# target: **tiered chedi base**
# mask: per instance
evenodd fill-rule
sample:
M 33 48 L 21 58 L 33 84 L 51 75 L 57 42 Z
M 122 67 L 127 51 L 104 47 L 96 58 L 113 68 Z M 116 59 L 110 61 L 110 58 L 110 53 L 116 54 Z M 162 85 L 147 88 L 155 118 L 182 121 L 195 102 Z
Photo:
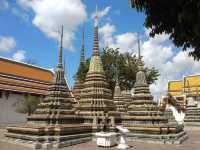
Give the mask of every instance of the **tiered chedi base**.
M 85 124 L 79 125 L 72 125 L 74 124 L 68 125 L 39 125 L 27 124 L 26 126 L 16 127 L 7 127 L 7 133 L 5 134 L 9 141 L 15 141 L 20 142 L 24 144 L 24 146 L 29 146 L 36 149 L 45 148 L 54 148 L 52 147 L 59 148 L 69 146 L 76 144 L 77 144 L 90 141 L 92 137 L 91 133 L 92 129 L 90 125 L 83 125 Z
M 197 105 L 193 105 L 191 106 L 187 106 L 186 113 L 186 115 L 184 121 L 187 126 L 200 126 L 200 108 L 197 107 Z
M 153 101 L 153 97 L 151 95 L 149 91 L 149 88 L 147 84 L 136 84 L 135 87 L 135 92 L 134 97 L 132 102 L 128 108 L 128 115 L 122 118 L 122 122 L 123 126 L 127 127 L 131 132 L 128 134 L 129 140 L 140 140 L 144 141 L 144 140 L 156 142 L 174 144 L 179 144 L 183 142 L 187 137 L 186 133 L 183 130 L 183 126 L 179 126 L 176 124 L 172 124 L 168 123 L 168 120 L 164 114 L 164 113 L 160 112 L 156 102 Z

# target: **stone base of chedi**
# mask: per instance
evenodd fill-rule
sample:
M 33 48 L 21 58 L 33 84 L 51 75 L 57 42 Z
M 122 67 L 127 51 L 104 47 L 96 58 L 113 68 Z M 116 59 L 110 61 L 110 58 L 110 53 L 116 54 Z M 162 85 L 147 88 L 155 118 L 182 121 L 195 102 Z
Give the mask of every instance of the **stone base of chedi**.
M 7 127 L 8 133 L 5 134 L 8 139 L 12 141 L 15 141 L 23 143 L 35 149 L 46 148 L 53 148 L 51 147 L 59 148 L 81 143 L 90 141 L 91 139 L 91 127 L 86 125 L 47 125 L 42 126 L 30 125 L 25 125 L 27 126 L 19 127 Z

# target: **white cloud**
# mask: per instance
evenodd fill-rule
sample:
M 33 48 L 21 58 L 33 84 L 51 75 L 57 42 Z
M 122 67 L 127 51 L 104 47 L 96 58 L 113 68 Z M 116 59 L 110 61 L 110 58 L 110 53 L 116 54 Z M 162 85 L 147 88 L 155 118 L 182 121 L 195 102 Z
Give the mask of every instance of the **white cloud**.
M 5 10 L 9 8 L 9 4 L 7 0 L 0 0 L 0 11 L 3 10 Z
M 106 23 L 104 26 L 99 29 L 99 33 L 103 36 L 102 41 L 103 39 L 103 43 L 107 44 L 105 45 L 111 45 L 109 44 L 113 43 L 113 39 L 112 35 L 116 30 L 115 26 L 109 23 Z
M 164 34 L 158 35 L 157 35 L 153 38 L 149 37 L 148 34 L 149 31 L 145 29 L 145 35 L 144 33 L 145 38 L 141 41 L 141 50 L 145 64 L 149 67 L 154 67 L 159 70 L 160 75 L 158 80 L 157 80 L 155 84 L 150 85 L 150 87 L 152 94 L 156 97 L 154 98 L 159 99 L 161 95 L 162 95 L 166 94 L 167 90 L 167 84 L 169 80 L 172 80 L 181 79 L 183 75 L 196 74 L 200 74 L 200 62 L 196 61 L 194 61 L 192 57 L 189 57 L 187 52 L 184 52 L 180 50 L 175 50 L 175 48 L 171 42 L 169 40 L 169 35 Z M 113 24 L 107 23 L 102 27 L 100 29 L 100 35 L 102 36 L 103 40 L 103 44 L 107 46 L 106 40 L 107 41 L 109 41 L 109 46 L 112 47 L 116 48 L 120 48 L 120 52 L 133 52 L 137 54 L 138 45 L 137 44 L 137 33 L 132 32 L 128 32 L 116 35 L 114 35 L 114 31 L 116 30 L 116 28 Z M 115 30 L 111 30 L 111 29 L 115 29 Z
M 21 61 L 25 60 L 26 56 L 26 51 L 22 50 L 18 50 L 17 52 L 13 54 L 12 58 L 16 61 L 22 62 Z
M 135 43 L 137 42 L 137 34 L 135 33 L 129 32 L 121 34 L 115 35 L 114 34 L 115 30 L 116 32 L 116 28 L 113 24 L 109 23 L 107 23 L 99 29 L 100 34 L 102 37 L 102 41 L 104 42 L 100 44 L 103 45 L 109 46 L 115 48 L 120 48 L 120 52 L 133 52 L 133 50 L 135 50 L 137 46 Z
M 33 10 L 34 14 L 34 19 L 33 17 L 32 23 L 48 37 L 59 40 L 58 39 L 58 30 L 60 30 L 61 25 L 64 25 L 64 35 L 65 33 L 64 40 L 64 45 L 66 48 L 73 49 L 73 41 L 75 38 L 75 33 L 79 25 L 86 21 L 87 17 L 86 7 L 82 2 L 81 0 L 59 0 L 59 2 L 55 0 L 18 0 L 18 3 L 23 7 L 27 9 L 27 8 L 31 8 Z
M 102 10 L 98 10 L 98 17 L 101 18 L 105 16 L 110 12 L 111 8 L 112 7 L 108 6 L 106 7 Z M 96 13 L 96 11 L 92 13 L 91 18 L 94 18 Z
M 131 53 L 136 50 L 136 46 L 138 45 L 134 44 L 137 42 L 137 33 L 127 32 L 126 33 L 120 34 L 115 36 L 114 39 L 114 43 L 110 45 L 113 47 L 120 48 L 120 52 L 124 53 L 125 52 L 129 52 Z
M 24 13 L 23 11 L 18 9 L 14 7 L 11 9 L 11 10 L 14 15 L 22 19 L 23 21 L 28 22 L 29 18 L 28 14 Z
M 16 42 L 14 38 L 13 37 L 5 36 L 0 36 L 0 51 L 2 51 L 6 52 L 11 50 L 12 49 L 16 46 Z

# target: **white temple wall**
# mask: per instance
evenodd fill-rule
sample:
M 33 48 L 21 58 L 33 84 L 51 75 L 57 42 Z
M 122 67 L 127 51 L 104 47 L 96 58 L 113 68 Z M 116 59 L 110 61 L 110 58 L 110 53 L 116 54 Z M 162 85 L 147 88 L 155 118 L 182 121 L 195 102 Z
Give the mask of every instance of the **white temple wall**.
M 22 94 L 10 93 L 10 91 L 8 95 L 8 92 L 0 91 L 0 124 L 13 124 L 22 123 L 26 122 L 26 116 L 25 114 L 17 113 L 16 110 L 16 105 L 20 100 L 24 99 L 24 95 Z

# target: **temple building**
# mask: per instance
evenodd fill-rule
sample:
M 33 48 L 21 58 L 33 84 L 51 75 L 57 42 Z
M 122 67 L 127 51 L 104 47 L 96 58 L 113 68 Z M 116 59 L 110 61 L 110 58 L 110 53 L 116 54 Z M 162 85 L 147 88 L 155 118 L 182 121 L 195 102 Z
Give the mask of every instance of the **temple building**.
M 46 94 L 47 96 L 47 91 L 48 87 L 52 81 L 53 77 L 54 76 L 52 71 L 36 66 L 24 63 L 19 62 L 5 58 L 0 58 L 0 111 L 1 109 L 0 118 L 0 124 L 11 124 L 22 123 L 26 121 L 26 115 L 20 114 L 16 112 L 16 105 L 28 95 L 37 96 L 35 97 L 44 98 Z
M 77 101 L 78 102 L 79 102 L 81 94 L 82 86 L 83 88 L 83 81 L 82 81 L 79 79 L 78 78 L 76 74 L 75 84 L 73 88 L 73 91 L 72 92 Z M 85 52 L 85 48 L 84 44 L 85 46 L 84 41 L 84 32 L 83 30 L 82 39 L 82 43 L 80 57 L 80 62 L 78 71 L 85 63 L 85 57 L 84 52 L 85 54 L 84 50 Z
M 182 80 L 178 80 L 170 81 L 168 83 L 168 93 L 173 96 L 178 97 L 180 97 L 184 95 L 188 98 L 189 97 L 190 97 L 195 101 L 198 103 L 200 95 L 200 75 L 191 75 L 187 76 L 184 76 Z M 187 101 L 186 104 L 188 103 Z
M 186 109 L 186 115 L 185 120 L 184 120 L 186 125 L 193 126 L 200 125 L 200 116 L 199 118 L 200 110 L 200 75 L 191 75 L 189 76 L 184 76 L 182 80 L 170 81 L 168 83 L 168 93 L 174 97 L 175 97 L 178 102 L 179 103 L 180 103 L 182 107 Z

